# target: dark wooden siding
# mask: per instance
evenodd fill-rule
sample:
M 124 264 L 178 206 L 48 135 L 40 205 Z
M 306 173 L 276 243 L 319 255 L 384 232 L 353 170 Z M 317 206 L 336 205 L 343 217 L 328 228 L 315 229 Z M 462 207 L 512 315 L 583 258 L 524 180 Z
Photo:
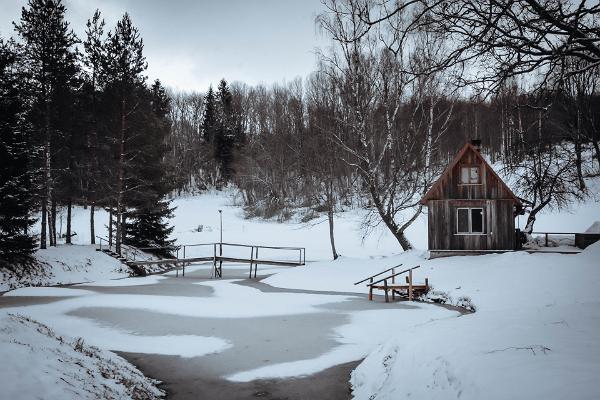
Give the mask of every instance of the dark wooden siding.
M 512 200 L 477 199 L 475 200 L 431 200 L 427 202 L 428 210 L 428 242 L 430 250 L 513 250 L 515 245 L 514 216 L 514 204 Z M 484 234 L 457 234 L 456 219 L 456 209 L 463 207 L 482 207 L 484 211 Z
M 504 184 L 491 169 L 487 164 L 483 164 L 480 159 L 473 150 L 468 149 L 464 154 L 459 161 L 455 164 L 450 172 L 440 177 L 439 185 L 436 185 L 435 189 L 428 200 L 459 199 L 508 199 L 512 198 L 512 194 L 508 192 Z M 480 168 L 481 180 L 481 184 L 473 185 L 466 185 L 460 184 L 460 174 L 462 166 L 477 166 Z

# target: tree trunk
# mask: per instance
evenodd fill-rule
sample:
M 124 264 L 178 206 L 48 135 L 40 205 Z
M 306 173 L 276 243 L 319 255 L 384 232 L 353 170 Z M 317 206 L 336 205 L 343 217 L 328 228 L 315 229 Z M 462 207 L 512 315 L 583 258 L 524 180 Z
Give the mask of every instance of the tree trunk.
M 120 223 L 121 227 L 121 243 L 124 244 L 126 243 L 126 232 L 127 234 L 126 225 L 126 214 L 124 211 L 121 215 L 121 219 Z
M 90 206 L 90 235 L 91 239 L 90 242 L 92 245 L 95 244 L 95 224 L 94 220 L 95 214 L 94 216 L 95 210 L 95 204 L 93 201 Z
M 411 250 L 414 248 L 404 233 L 404 229 L 400 228 L 393 219 L 386 211 L 384 206 L 381 201 L 378 194 L 373 182 L 369 183 L 369 189 L 372 199 L 379 214 L 381 218 L 384 223 L 392 233 L 401 246 L 404 251 Z
M 598 169 L 600 173 L 600 146 L 598 140 L 594 139 L 592 139 L 592 144 L 593 144 L 596 156 L 596 158 L 598 165 Z
M 57 207 L 56 200 L 53 196 L 51 202 L 51 214 L 50 212 L 51 218 L 51 246 L 57 247 L 57 240 L 56 219 L 56 213 Z
M 394 235 L 402 247 L 404 251 L 411 250 L 413 249 L 413 247 L 403 231 L 399 231 L 394 234 Z
M 113 240 L 113 210 L 112 203 L 109 208 L 109 249 L 112 248 Z
M 122 100 L 121 107 L 121 117 L 120 138 L 119 153 L 118 170 L 117 193 L 117 209 L 116 232 L 116 251 L 120 256 L 121 252 L 122 234 L 121 218 L 123 211 L 123 193 L 124 185 L 123 187 L 124 174 L 125 128 L 125 100 Z
M 41 221 L 40 244 L 40 248 L 42 249 L 46 249 L 47 245 L 46 240 L 47 242 L 47 200 L 45 196 L 42 196 L 41 203 Z
M 334 233 L 334 218 L 333 207 L 330 206 L 328 212 L 329 231 L 331 248 L 332 249 L 333 259 L 336 260 L 339 256 L 336 250 L 335 244 Z
M 581 131 L 580 133 L 581 127 L 581 117 L 579 109 L 577 112 L 577 123 L 575 143 L 576 159 L 576 165 L 577 173 L 579 184 L 579 190 L 584 191 L 586 187 L 585 182 L 583 178 L 582 163 L 583 165 L 582 156 L 582 152 Z
M 71 239 L 72 235 L 71 228 L 72 206 L 72 200 L 70 199 L 68 200 L 67 209 L 67 216 L 66 237 L 66 244 L 70 244 L 72 243 Z

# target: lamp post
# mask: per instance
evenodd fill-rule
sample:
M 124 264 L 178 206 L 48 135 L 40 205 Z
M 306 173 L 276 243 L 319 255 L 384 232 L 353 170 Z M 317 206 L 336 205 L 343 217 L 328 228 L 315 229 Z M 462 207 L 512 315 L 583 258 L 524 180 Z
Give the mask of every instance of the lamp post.
M 222 256 L 222 249 L 223 237 L 222 220 L 222 210 L 220 209 L 218 210 L 220 217 L 220 256 Z

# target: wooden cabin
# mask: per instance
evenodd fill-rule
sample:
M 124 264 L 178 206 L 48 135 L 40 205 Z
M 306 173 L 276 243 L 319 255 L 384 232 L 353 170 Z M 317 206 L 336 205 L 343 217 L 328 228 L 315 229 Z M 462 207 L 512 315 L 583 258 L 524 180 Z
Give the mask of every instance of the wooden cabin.
M 431 258 L 462 254 L 482 254 L 492 252 L 514 251 L 518 245 L 515 229 L 515 216 L 522 213 L 523 207 L 521 202 L 480 154 L 479 148 L 480 142 L 474 139 L 461 149 L 439 178 L 420 201 L 428 207 L 428 246 Z

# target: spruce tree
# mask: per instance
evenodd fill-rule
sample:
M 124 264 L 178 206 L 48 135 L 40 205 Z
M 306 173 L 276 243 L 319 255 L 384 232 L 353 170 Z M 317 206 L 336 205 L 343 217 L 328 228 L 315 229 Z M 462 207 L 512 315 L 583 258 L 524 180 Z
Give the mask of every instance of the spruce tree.
M 26 119 L 28 109 L 24 101 L 25 97 L 24 79 L 18 67 L 18 55 L 14 42 L 4 42 L 0 37 L 0 117 L 0 175 L 0 261 L 6 268 L 16 264 L 26 265 L 30 260 L 35 246 L 35 239 L 30 235 L 29 230 L 34 221 L 31 217 L 34 205 L 32 182 L 31 160 L 34 151 L 31 141 L 31 128 Z
M 92 18 L 87 20 L 86 29 L 86 37 L 83 43 L 85 51 L 83 62 L 85 68 L 84 81 L 80 91 L 80 95 L 87 111 L 83 120 L 85 125 L 83 129 L 87 134 L 87 157 L 86 190 L 87 200 L 90 206 L 90 232 L 91 244 L 95 244 L 95 209 L 99 194 L 102 194 L 100 183 L 101 176 L 99 168 L 99 158 L 101 150 L 99 143 L 99 132 L 102 118 L 100 113 L 99 100 L 101 89 L 99 82 L 99 77 L 102 67 L 102 62 L 105 57 L 104 32 L 105 23 L 99 10 L 96 10 Z
M 174 242 L 168 238 L 174 228 L 167 225 L 174 212 L 166 195 L 173 190 L 173 178 L 166 158 L 168 151 L 167 143 L 171 130 L 171 123 L 169 118 L 170 100 L 159 80 L 156 80 L 149 90 L 145 89 L 140 97 L 139 106 L 143 108 L 144 112 L 140 114 L 142 118 L 139 125 L 141 131 L 136 140 L 136 145 L 140 150 L 135 163 L 140 166 L 135 169 L 138 189 L 130 195 L 130 202 L 134 205 L 133 210 L 128 213 L 131 222 L 127 224 L 127 243 L 142 247 L 168 247 Z M 168 249 L 157 252 L 164 255 L 168 254 Z
M 204 100 L 204 112 L 203 112 L 201 129 L 204 140 L 207 143 L 212 143 L 215 137 L 217 124 L 217 108 L 215 96 L 214 92 L 211 85 L 209 88 Z
M 108 33 L 105 49 L 106 56 L 102 61 L 103 66 L 100 78 L 109 102 L 113 105 L 111 126 L 116 164 L 113 189 L 114 194 L 113 201 L 116 208 L 116 252 L 121 253 L 121 244 L 126 234 L 123 229 L 126 224 L 126 194 L 130 189 L 132 169 L 129 164 L 139 151 L 132 143 L 136 136 L 132 134 L 132 121 L 140 111 L 138 105 L 138 96 L 145 83 L 144 71 L 148 68 L 143 52 L 143 42 L 138 30 L 133 24 L 127 12 L 118 23 L 114 31 Z
M 29 118 L 32 123 L 36 139 L 36 144 L 42 148 L 41 157 L 37 160 L 42 172 L 38 177 L 40 184 L 40 200 L 42 213 L 40 247 L 46 248 L 47 224 L 49 220 L 50 245 L 56 245 L 56 199 L 54 195 L 55 172 L 56 168 L 54 164 L 58 159 L 64 160 L 64 154 L 59 157 L 58 152 L 62 150 L 57 142 L 66 136 L 72 114 L 69 108 L 72 103 L 72 95 L 73 80 L 77 73 L 77 55 L 74 49 L 77 39 L 65 18 L 66 10 L 61 0 L 29 0 L 27 7 L 23 7 L 20 23 L 15 24 L 15 29 L 24 42 L 24 62 L 27 67 L 30 78 L 33 105 Z M 62 140 L 62 145 L 69 142 Z M 48 216 L 49 205 L 51 210 Z
M 218 89 L 218 112 L 216 133 L 214 141 L 214 155 L 219 163 L 220 173 L 222 181 L 226 184 L 232 177 L 234 173 L 233 165 L 235 140 L 235 134 L 233 120 L 232 96 L 225 79 L 221 79 Z

